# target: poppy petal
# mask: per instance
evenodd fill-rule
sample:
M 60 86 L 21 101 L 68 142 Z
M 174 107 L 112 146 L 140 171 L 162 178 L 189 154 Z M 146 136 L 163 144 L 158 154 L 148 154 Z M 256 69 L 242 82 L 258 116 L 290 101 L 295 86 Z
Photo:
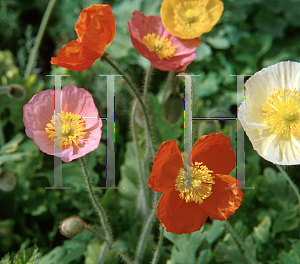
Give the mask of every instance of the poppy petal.
M 206 165 L 208 169 L 213 171 L 213 173 L 218 174 L 229 174 L 235 167 L 235 155 L 232 149 L 229 138 L 219 133 L 211 133 L 213 134 L 201 136 L 197 141 L 192 149 L 192 157 L 190 153 L 188 160 L 188 164 L 191 165 L 191 162 L 195 163 L 196 161 L 203 162 L 203 165 Z
M 240 186 L 240 182 L 233 177 L 226 175 L 216 174 L 212 174 L 216 177 L 214 177 L 215 184 L 212 185 L 212 194 L 204 200 L 202 204 L 199 205 L 201 210 L 205 212 L 212 219 L 225 220 L 229 218 L 229 216 L 233 215 L 240 205 L 244 195 L 241 189 L 230 189 L 227 187 L 235 187 Z
M 178 234 L 194 232 L 200 230 L 205 223 L 207 219 L 208 215 L 204 212 L 199 209 L 199 205 L 194 202 L 187 202 L 179 197 L 179 191 L 176 191 L 174 186 L 163 193 L 159 200 L 156 208 L 157 212 L 157 217 L 161 224 L 166 227 L 166 231 Z
M 81 43 L 77 41 L 73 40 L 65 46 L 58 52 L 57 57 L 52 57 L 50 63 L 62 67 L 75 71 L 79 71 L 84 70 L 90 68 L 93 64 L 99 57 L 98 53 L 93 52 L 87 48 L 82 46 L 82 43 Z M 84 54 L 85 56 L 82 55 Z
M 148 184 L 150 188 L 154 191 L 161 192 L 166 190 L 171 187 L 175 186 L 176 182 L 175 182 L 181 168 L 183 168 L 183 164 L 182 157 L 175 140 L 170 140 L 172 141 L 163 142 L 158 151 L 157 155 L 154 159 L 154 165 L 150 176 L 148 180 Z

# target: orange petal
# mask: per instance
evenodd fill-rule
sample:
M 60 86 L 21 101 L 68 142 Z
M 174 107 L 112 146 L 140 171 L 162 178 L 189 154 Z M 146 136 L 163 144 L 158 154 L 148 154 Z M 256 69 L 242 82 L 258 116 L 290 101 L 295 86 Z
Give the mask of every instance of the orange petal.
M 148 180 L 148 184 L 151 189 L 155 191 L 160 192 L 164 191 L 171 187 L 175 186 L 176 182 L 175 182 L 181 168 L 183 168 L 183 164 L 181 154 L 178 148 L 177 144 L 175 140 L 170 140 L 172 141 L 163 142 L 158 151 L 157 155 L 154 159 L 154 165 L 150 176 Z
M 85 70 L 91 67 L 95 61 L 99 58 L 97 53 L 95 53 L 92 51 L 86 48 L 84 48 L 80 42 L 73 40 L 65 46 L 58 52 L 57 57 L 52 57 L 50 63 L 62 67 L 67 68 L 74 71 L 80 71 Z M 85 53 L 85 56 L 81 55 Z
M 193 163 L 197 162 L 203 162 L 203 165 L 205 165 L 216 174 L 229 174 L 235 167 L 235 155 L 232 149 L 229 138 L 219 133 L 211 133 L 213 134 L 201 136 L 197 141 L 192 149 L 192 159 Z M 189 155 L 188 164 L 191 164 L 191 155 Z
M 83 35 L 82 40 L 83 45 L 89 47 L 89 49 L 100 54 L 99 57 L 103 55 L 104 52 L 113 40 L 116 30 L 116 26 L 114 17 L 112 12 L 110 6 L 106 5 L 100 5 L 101 7 L 91 20 L 89 25 Z
M 225 220 L 229 218 L 229 216 L 233 215 L 238 208 L 241 204 L 244 195 L 241 189 L 228 189 L 228 187 L 234 187 L 241 186 L 239 181 L 233 177 L 226 175 L 216 174 L 218 175 L 212 174 L 216 177 L 214 178 L 215 184 L 212 185 L 212 195 L 206 198 L 200 206 L 201 210 L 202 210 L 212 219 Z
M 199 205 L 194 202 L 187 202 L 179 197 L 179 191 L 176 191 L 174 186 L 163 193 L 159 200 L 156 208 L 157 212 L 157 217 L 161 224 L 166 227 L 166 231 L 178 234 L 194 232 L 200 230 L 205 223 L 208 215 L 200 209 Z

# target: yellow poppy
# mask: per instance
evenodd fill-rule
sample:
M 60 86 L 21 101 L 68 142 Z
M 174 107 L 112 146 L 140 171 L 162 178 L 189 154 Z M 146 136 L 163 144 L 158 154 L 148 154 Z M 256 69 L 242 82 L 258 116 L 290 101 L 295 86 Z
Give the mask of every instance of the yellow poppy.
M 215 24 L 219 21 L 223 11 L 223 3 L 219 0 L 192 0 L 188 1 L 176 0 L 164 0 L 161 5 L 160 14 L 161 12 L 161 18 L 164 26 L 168 31 L 171 34 L 183 39 L 192 39 L 198 37 L 204 33 L 211 31 Z

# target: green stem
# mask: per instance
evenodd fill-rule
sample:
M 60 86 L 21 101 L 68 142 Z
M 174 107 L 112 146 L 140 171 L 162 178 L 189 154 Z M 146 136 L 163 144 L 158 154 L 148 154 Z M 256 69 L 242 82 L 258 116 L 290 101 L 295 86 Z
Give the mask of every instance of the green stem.
M 5 140 L 4 135 L 2 124 L 1 117 L 0 118 L 0 148 L 5 144 Z
M 30 53 L 29 59 L 25 70 L 24 77 L 25 78 L 29 77 L 30 73 L 31 74 L 37 54 L 43 35 L 51 13 L 53 8 L 56 1 L 57 0 L 50 0 L 48 4 L 41 23 L 39 30 L 37 34 L 35 42 L 33 47 Z
M 136 98 L 133 103 L 133 105 L 131 113 L 131 125 L 133 141 L 135 153 L 138 163 L 138 168 L 139 172 L 138 173 L 139 181 L 139 185 L 141 189 L 142 193 L 142 197 L 141 201 L 145 210 L 144 211 L 144 216 L 148 215 L 149 211 L 148 204 L 149 191 L 147 187 L 147 179 L 145 173 L 145 172 L 142 168 L 140 160 L 140 156 L 138 146 L 137 137 L 135 129 L 135 117 L 137 102 Z
M 224 220 L 225 223 L 230 232 L 235 239 L 238 243 L 245 253 L 249 264 L 258 264 L 258 263 L 255 258 L 251 253 L 240 237 L 237 233 L 233 228 L 228 220 Z
M 139 102 L 142 108 L 143 113 L 145 118 L 146 125 L 148 132 L 150 140 L 150 143 L 152 151 L 153 157 L 155 156 L 155 150 L 152 139 L 152 135 L 149 118 L 148 115 L 147 110 L 143 101 L 136 86 L 135 85 L 124 71 L 116 65 L 113 61 L 108 58 L 108 54 L 106 53 L 105 52 L 101 58 L 100 59 L 105 61 L 116 70 L 119 74 L 123 76 L 124 79 L 132 90 Z
M 100 219 L 101 225 L 105 231 L 105 235 L 107 240 L 113 242 L 112 236 L 112 232 L 110 227 L 105 213 L 104 210 L 98 200 L 94 191 L 92 181 L 89 174 L 88 166 L 86 162 L 85 158 L 82 157 L 78 159 L 82 168 L 83 173 L 89 195 L 90 198 L 95 208 L 98 213 Z M 100 259 L 102 258 L 103 260 L 105 253 L 105 251 L 103 252 L 102 250 Z M 104 247 L 106 250 L 106 245 L 105 243 Z
M 146 72 L 145 82 L 144 85 L 144 89 L 143 98 L 146 103 L 146 97 L 148 92 L 149 84 L 151 80 L 151 78 L 153 67 L 151 63 L 150 64 Z
M 282 167 L 277 164 L 276 165 L 277 167 L 280 171 L 284 177 L 289 183 L 294 191 L 296 195 L 298 200 L 298 204 L 299 216 L 300 218 L 300 196 L 299 191 L 297 187 L 290 178 L 288 174 L 286 173 Z M 299 238 L 300 236 L 300 227 L 299 229 Z
M 155 252 L 154 257 L 151 264 L 156 264 L 158 261 L 160 253 L 162 246 L 164 235 L 164 228 L 161 224 L 160 227 L 160 235 L 158 245 Z
M 103 241 L 107 243 L 123 260 L 125 263 L 132 264 L 132 261 L 116 246 L 109 240 L 105 237 L 97 230 L 94 227 L 87 225 L 86 224 L 85 229 L 88 231 L 98 239 L 102 242 Z
M 147 220 L 144 225 L 142 232 L 140 236 L 136 252 L 136 255 L 134 263 L 137 264 L 139 264 L 143 253 L 144 247 L 144 246 L 148 232 L 149 232 L 154 219 L 155 219 L 156 211 L 156 206 L 158 199 L 158 192 L 154 192 L 153 203 L 153 207 L 151 212 Z

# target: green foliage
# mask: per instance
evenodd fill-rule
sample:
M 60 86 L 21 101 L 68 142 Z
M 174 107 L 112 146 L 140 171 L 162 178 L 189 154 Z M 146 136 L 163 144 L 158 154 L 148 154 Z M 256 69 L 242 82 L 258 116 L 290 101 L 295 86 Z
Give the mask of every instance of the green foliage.
M 2 264 L 38 264 L 40 263 L 39 260 L 40 253 L 38 253 L 38 247 L 35 245 L 31 248 L 21 250 L 20 249 L 11 261 L 9 254 L 5 255 L 5 256 L 0 262 Z
M 23 100 L 17 101 L 6 94 L 0 94 L 0 188 L 0 246 L 1 264 L 37 263 L 42 264 L 96 264 L 104 243 L 96 240 L 87 231 L 69 241 L 59 234 L 59 223 L 68 216 L 77 215 L 90 224 L 99 225 L 99 219 L 89 200 L 81 170 L 78 162 L 63 163 L 63 186 L 72 188 L 67 190 L 45 190 L 53 185 L 54 177 L 53 157 L 42 153 L 34 141 L 26 136 L 23 121 L 23 106 L 36 94 L 45 89 L 53 89 L 54 77 L 45 77 L 45 74 L 66 74 L 71 76 L 63 78 L 63 87 L 72 84 L 87 89 L 92 95 L 101 117 L 106 117 L 106 78 L 98 74 L 116 74 L 107 64 L 98 60 L 88 71 L 74 72 L 50 64 L 50 59 L 65 45 L 76 38 L 74 26 L 82 9 L 94 4 L 105 3 L 111 5 L 116 21 L 116 36 L 106 52 L 129 74 L 141 93 L 145 70 L 150 63 L 132 47 L 127 24 L 135 10 L 151 15 L 159 15 L 161 0 L 146 1 L 142 0 L 119 0 L 97 1 L 89 0 L 57 1 L 46 29 L 33 72 L 27 79 L 22 78 L 30 53 L 48 1 L 0 1 L 0 40 L 0 86 L 19 84 L 25 88 L 26 95 Z M 186 73 L 200 75 L 192 78 L 193 92 L 193 117 L 236 117 L 237 102 L 236 77 L 229 75 L 246 74 L 251 75 L 263 68 L 284 60 L 300 61 L 299 30 L 300 2 L 296 0 L 223 0 L 224 11 L 220 21 L 210 32 L 202 35 L 200 46 L 195 52 L 197 57 L 187 68 Z M 282 264 L 300 263 L 299 221 L 299 204 L 294 190 L 273 164 L 261 159 L 245 135 L 245 184 L 255 189 L 243 190 L 244 196 L 241 206 L 228 220 L 239 237 L 239 242 L 222 221 L 208 220 L 201 230 L 190 234 L 177 235 L 165 232 L 161 254 L 158 263 L 178 264 L 185 263 L 209 264 L 220 263 L 252 263 L 242 246 L 241 241 L 259 263 Z M 106 174 L 106 137 L 106 121 L 103 121 L 102 137 L 99 147 L 86 157 L 95 191 L 106 213 L 113 231 L 114 243 L 130 257 L 134 258 L 140 234 L 146 219 L 142 212 L 138 176 L 138 161 L 142 164 L 146 147 L 145 128 L 138 104 L 136 118 L 137 143 L 140 156 L 136 158 L 129 125 L 130 110 L 133 96 L 122 77 L 115 77 L 115 126 L 116 186 L 125 188 L 117 190 L 101 190 L 96 187 L 105 186 Z M 171 91 L 166 85 L 167 73 L 154 70 L 146 99 L 146 104 L 157 149 L 163 141 L 176 140 L 180 149 L 183 150 L 183 115 L 173 126 L 163 116 L 163 103 Z M 235 150 L 236 121 L 221 120 L 207 121 L 193 121 L 193 140 L 204 134 L 219 132 L 230 137 L 232 145 Z M 158 222 L 156 221 L 145 240 L 144 255 L 139 263 L 150 263 L 158 240 Z M 286 168 L 286 172 L 299 188 L 299 165 Z M 112 249 L 108 249 L 104 264 L 122 263 L 120 259 Z M 180 77 L 178 91 L 184 98 L 184 82 Z M 149 165 L 146 169 L 148 178 L 153 164 L 149 154 Z M 7 189 L 9 176 L 16 181 Z M 35 244 L 31 249 L 23 249 Z

